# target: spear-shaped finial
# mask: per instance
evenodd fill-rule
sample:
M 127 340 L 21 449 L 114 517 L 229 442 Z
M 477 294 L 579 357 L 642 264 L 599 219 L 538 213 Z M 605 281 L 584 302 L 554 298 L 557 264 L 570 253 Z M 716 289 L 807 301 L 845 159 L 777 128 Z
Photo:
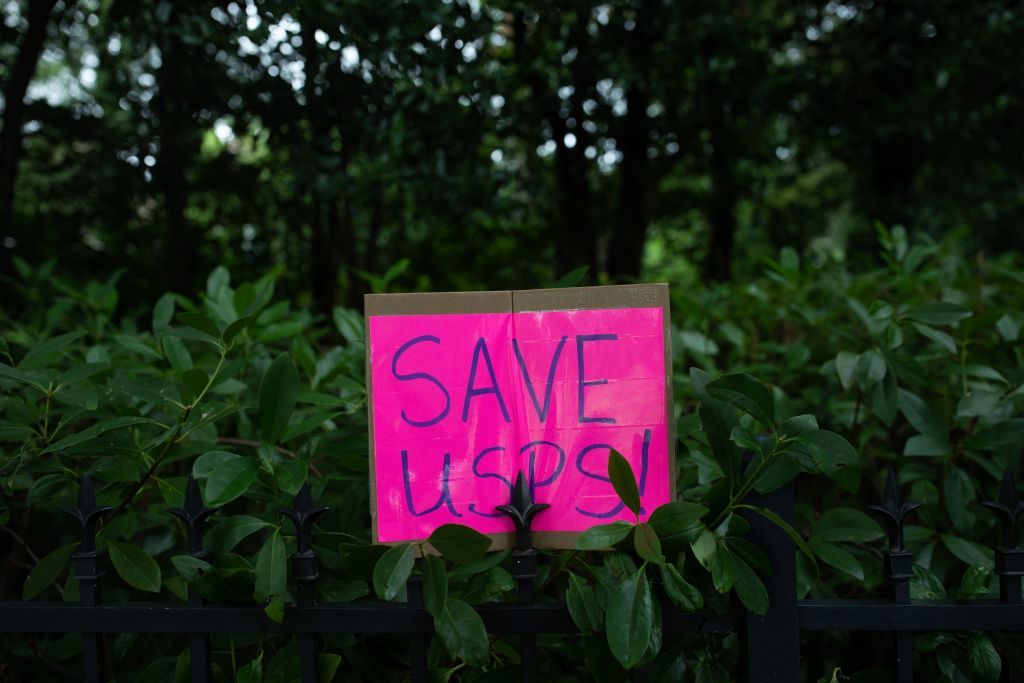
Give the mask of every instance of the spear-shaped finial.
M 316 518 L 328 510 L 327 506 L 314 506 L 309 485 L 308 483 L 304 483 L 295 498 L 291 508 L 282 508 L 278 511 L 289 518 L 295 524 L 297 543 L 297 553 L 309 552 L 311 546 L 311 528 Z
M 533 517 L 550 506 L 545 503 L 535 504 L 523 473 L 519 472 L 512 492 L 510 504 L 495 507 L 498 511 L 511 518 L 515 526 L 517 549 L 524 551 L 529 549 L 532 545 L 531 536 L 531 528 Z
M 922 505 L 916 502 L 905 502 L 898 484 L 894 469 L 890 468 L 887 480 L 883 504 L 868 506 L 868 509 L 879 514 L 886 526 L 890 550 L 895 551 L 904 550 L 904 544 L 903 525 L 908 514 Z
M 92 482 L 89 474 L 84 474 L 80 482 L 77 507 L 65 507 L 61 510 L 78 520 L 82 528 L 82 539 L 79 553 L 89 553 L 96 551 L 95 534 L 96 521 L 105 513 L 111 510 L 112 506 L 97 506 Z
M 195 557 L 203 554 L 202 542 L 203 532 L 203 522 L 217 510 L 205 506 L 197 480 L 190 474 L 186 484 L 183 506 L 172 508 L 169 511 L 181 519 L 186 526 L 189 540 L 190 551 Z
M 981 504 L 995 512 L 1000 522 L 1001 527 L 1002 547 L 1007 549 L 1018 548 L 1017 520 L 1024 511 L 1024 503 L 1019 500 L 1014 476 L 1011 470 L 1008 468 L 1004 470 L 997 501 L 985 501 Z

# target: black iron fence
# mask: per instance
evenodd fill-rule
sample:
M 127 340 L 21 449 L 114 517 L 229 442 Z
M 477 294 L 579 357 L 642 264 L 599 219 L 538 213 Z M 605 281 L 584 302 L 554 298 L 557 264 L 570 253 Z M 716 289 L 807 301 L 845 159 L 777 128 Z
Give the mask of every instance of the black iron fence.
M 894 679 L 898 683 L 913 681 L 912 635 L 916 632 L 1024 631 L 1021 578 L 1024 573 L 1024 551 L 1018 546 L 1017 519 L 1023 510 L 1011 474 L 1006 472 L 998 501 L 984 503 L 1000 517 L 1002 541 L 995 551 L 995 568 L 1000 584 L 1000 601 L 911 600 L 913 557 L 903 544 L 903 522 L 918 504 L 903 501 L 894 473 L 890 472 L 883 503 L 871 507 L 886 524 L 888 542 L 884 557 L 891 595 L 882 599 L 797 600 L 795 545 L 784 531 L 759 515 L 751 515 L 749 539 L 763 549 L 775 570 L 765 581 L 770 607 L 765 615 L 754 615 L 735 605 L 725 615 L 706 610 L 690 613 L 666 604 L 662 610 L 664 634 L 736 632 L 740 637 L 740 670 L 744 681 L 801 681 L 801 632 L 862 631 L 893 633 Z M 198 682 L 211 680 L 210 634 L 290 634 L 298 636 L 302 683 L 318 682 L 319 634 L 395 634 L 409 636 L 410 677 L 414 683 L 427 681 L 427 642 L 434 629 L 432 619 L 424 607 L 419 579 L 409 579 L 406 603 L 365 602 L 326 604 L 315 601 L 319 557 L 311 545 L 312 523 L 326 508 L 314 506 L 307 486 L 299 493 L 292 508 L 280 510 L 296 527 L 297 551 L 290 557 L 296 604 L 286 607 L 280 624 L 268 619 L 260 605 L 205 605 L 195 588 L 190 588 L 187 603 L 104 603 L 100 597 L 104 559 L 96 544 L 96 522 L 112 508 L 98 506 L 87 476 L 81 485 L 77 507 L 65 510 L 82 525 L 81 547 L 73 556 L 73 575 L 79 585 L 79 603 L 41 602 L 0 602 L 0 631 L 19 633 L 82 633 L 82 680 L 91 682 L 105 679 L 101 639 L 109 633 L 182 634 L 191 635 L 191 678 Z M 514 515 L 514 505 L 503 506 L 517 524 L 517 546 L 512 555 L 517 602 L 476 606 L 490 634 L 519 634 L 522 681 L 537 681 L 536 635 L 578 632 L 565 604 L 533 603 L 538 554 L 530 545 L 529 516 Z M 190 554 L 203 558 L 203 522 L 213 511 L 203 505 L 196 482 L 190 480 L 183 507 L 172 510 L 186 525 Z M 767 508 L 792 523 L 793 489 L 791 484 L 771 493 L 753 497 L 751 503 Z M 1024 679 L 1004 658 L 1001 680 L 1016 683 Z M 647 681 L 646 670 L 632 671 L 632 681 Z M 826 672 L 807 671 L 812 681 Z

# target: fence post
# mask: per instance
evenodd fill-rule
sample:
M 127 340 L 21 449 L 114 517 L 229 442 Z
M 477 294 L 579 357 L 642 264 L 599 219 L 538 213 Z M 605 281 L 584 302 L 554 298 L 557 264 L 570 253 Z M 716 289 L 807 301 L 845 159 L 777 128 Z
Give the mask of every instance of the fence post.
M 316 581 L 319 575 L 319 565 L 317 553 L 313 550 L 311 541 L 312 525 L 316 518 L 328 510 L 327 506 L 313 506 L 309 483 L 304 483 L 300 489 L 291 508 L 283 508 L 278 511 L 293 522 L 296 532 L 296 551 L 291 557 L 292 573 L 296 586 L 297 606 L 302 609 L 315 607 Z M 318 665 L 318 647 L 316 634 L 304 632 L 298 635 L 299 641 L 301 676 L 302 683 L 315 683 L 319 680 Z
M 427 649 L 426 635 L 417 632 L 410 635 L 409 644 L 410 676 L 411 683 L 426 683 L 428 678 Z M 424 608 L 422 577 L 414 576 L 407 580 L 407 603 L 409 607 L 418 608 Z
M 795 545 L 786 532 L 763 516 L 752 511 L 744 511 L 744 516 L 750 523 L 749 540 L 754 543 L 764 552 L 773 568 L 773 574 L 763 578 L 768 595 L 768 610 L 763 616 L 745 612 L 745 623 L 740 633 L 741 641 L 740 663 L 742 680 L 752 683 L 790 683 L 801 680 L 799 617 L 797 603 Z M 763 494 L 751 494 L 745 499 L 747 504 L 769 509 L 789 524 L 793 523 L 794 496 L 793 483 L 789 482 L 777 490 Z
M 1005 469 L 1001 485 L 998 501 L 986 501 L 981 504 L 997 513 L 1001 528 L 1001 543 L 995 550 L 995 572 L 999 575 L 1000 591 L 1000 599 L 1003 603 L 1020 605 L 1022 601 L 1021 577 L 1024 576 L 1024 551 L 1018 543 L 1017 524 L 1019 517 L 1024 510 L 1024 504 L 1019 500 L 1014 477 L 1010 469 Z M 1022 672 L 1013 665 L 1005 655 L 1002 659 L 1001 683 L 1021 683 L 1024 679 Z
M 497 506 L 496 509 L 510 518 L 515 526 L 515 547 L 512 552 L 512 574 L 517 584 L 518 601 L 520 605 L 532 605 L 534 600 L 534 581 L 537 571 L 537 550 L 533 548 L 531 527 L 533 517 L 550 506 L 546 504 L 535 504 L 522 472 L 517 477 L 509 505 Z M 521 678 L 522 683 L 532 683 L 537 680 L 536 649 L 536 636 L 532 633 L 521 633 L 520 638 Z
M 921 506 L 919 502 L 904 502 L 894 470 L 890 467 L 887 480 L 883 504 L 869 506 L 869 510 L 879 514 L 886 526 L 889 543 L 886 552 L 885 576 L 891 581 L 892 599 L 896 604 L 910 604 L 910 581 L 913 577 L 913 559 L 911 551 L 905 549 L 904 544 L 903 525 L 908 514 Z M 910 683 L 913 679 L 913 653 L 912 642 L 913 634 L 907 631 L 896 631 L 895 635 L 896 665 L 894 678 L 897 683 Z
M 203 560 L 208 556 L 203 548 L 203 522 L 216 511 L 204 505 L 197 481 L 190 475 L 187 481 L 184 499 L 182 507 L 170 508 L 170 512 L 180 518 L 186 526 L 190 553 L 192 557 Z M 204 683 L 211 679 L 211 670 L 209 633 L 193 633 L 191 637 L 190 654 L 191 680 L 195 683 Z M 188 589 L 188 605 L 193 606 L 200 606 L 204 603 L 196 586 L 189 584 Z
M 82 538 L 78 552 L 72 555 L 72 564 L 74 577 L 79 583 L 80 605 L 90 607 L 99 606 L 101 599 L 101 581 L 104 570 L 103 554 L 96 546 L 96 523 L 101 515 L 111 510 L 111 506 L 97 506 L 90 475 L 84 474 L 79 485 L 78 505 L 74 508 L 63 508 L 64 512 L 75 518 L 81 524 Z M 98 683 L 104 679 L 103 664 L 101 658 L 102 634 L 94 632 L 82 632 L 83 680 L 87 683 Z

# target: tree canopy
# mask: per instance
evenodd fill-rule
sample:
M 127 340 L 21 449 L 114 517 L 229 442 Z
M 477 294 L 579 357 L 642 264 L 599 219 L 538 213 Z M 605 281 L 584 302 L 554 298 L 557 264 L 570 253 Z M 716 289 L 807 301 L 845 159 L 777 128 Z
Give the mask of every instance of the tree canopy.
M 585 265 L 597 281 L 730 279 L 789 244 L 817 261 L 872 258 L 876 223 L 936 234 L 967 227 L 977 246 L 991 250 L 1022 247 L 1024 68 L 1020 55 L 1024 15 L 1015 4 L 998 1 L 699 2 L 669 0 L 515 2 L 354 0 L 350 2 L 259 0 L 184 4 L 163 0 L 6 0 L 0 38 L 0 75 L 4 104 L 0 154 L 0 259 L 36 263 L 56 255 L 67 266 L 101 274 L 126 265 L 127 289 L 143 301 L 166 289 L 192 293 L 218 262 L 248 277 L 276 268 L 287 287 L 325 311 L 337 304 L 353 305 L 388 268 L 407 290 L 527 287 Z

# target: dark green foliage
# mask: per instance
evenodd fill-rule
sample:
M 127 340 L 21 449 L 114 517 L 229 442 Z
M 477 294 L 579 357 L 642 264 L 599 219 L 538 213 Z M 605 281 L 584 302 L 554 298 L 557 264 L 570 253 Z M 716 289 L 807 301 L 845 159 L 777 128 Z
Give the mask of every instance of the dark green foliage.
M 642 633 L 630 624 L 658 624 L 660 604 L 723 610 L 731 599 L 758 613 L 767 607 L 761 578 L 773 570 L 746 537 L 751 514 L 784 526 L 798 544 L 801 596 L 878 596 L 883 589 L 878 551 L 883 531 L 862 510 L 880 498 L 883 470 L 894 465 L 909 498 L 923 503 L 906 528 L 906 544 L 915 554 L 914 596 L 977 599 L 994 595 L 991 548 L 999 538 L 994 516 L 979 503 L 997 498 L 1002 469 L 1018 467 L 1024 444 L 1021 358 L 1024 288 L 1016 255 L 978 262 L 953 241 L 907 240 L 896 231 L 882 233 L 884 268 L 862 271 L 786 257 L 751 284 L 675 291 L 673 329 L 680 499 L 627 522 L 595 527 L 581 537 L 578 550 L 543 554 L 536 585 L 539 600 L 564 600 L 587 639 L 539 640 L 542 662 L 558 662 L 562 676 L 616 680 L 623 668 L 645 665 L 691 680 L 728 680 L 733 671 L 734 639 L 664 638 L 653 625 Z M 313 526 L 313 542 L 322 559 L 320 593 L 325 600 L 404 599 L 407 579 L 422 575 L 424 599 L 438 630 L 430 666 L 474 676 L 516 664 L 515 639 L 485 634 L 472 604 L 515 599 L 509 551 L 488 552 L 489 539 L 457 526 L 441 528 L 419 554 L 415 546 L 382 547 L 370 545 L 363 327 L 359 313 L 338 307 L 328 320 L 273 294 L 274 278 L 235 284 L 226 269 L 216 269 L 198 298 L 165 295 L 152 307 L 120 310 L 115 284 L 77 283 L 63 268 L 46 266 L 46 281 L 21 280 L 19 285 L 47 304 L 0 311 L 0 479 L 8 520 L 30 549 L 9 542 L 5 591 L 32 599 L 75 599 L 75 585 L 67 576 L 76 535 L 56 510 L 73 503 L 79 478 L 89 472 L 100 504 L 116 508 L 102 520 L 98 541 L 109 557 L 106 593 L 111 600 L 183 600 L 189 584 L 216 602 L 261 602 L 271 618 L 280 618 L 289 595 L 287 556 L 295 550 L 293 529 L 278 518 L 309 474 L 314 501 L 332 508 Z M 1013 638 L 966 634 L 919 647 L 921 671 L 988 681 L 998 671 L 994 652 L 1018 653 Z M 238 677 L 288 680 L 294 646 L 271 638 L 215 642 L 214 664 Z M 171 525 L 168 508 L 182 505 L 187 475 L 195 475 L 208 505 L 222 507 L 209 520 L 204 561 L 186 557 L 184 536 Z M 360 637 L 324 643 L 333 664 L 368 657 L 381 671 L 402 672 L 404 656 L 389 643 Z M 180 647 L 153 639 L 112 651 L 115 668 L 128 680 L 140 678 L 153 659 L 177 659 Z M 776 488 L 800 476 L 796 523 L 792 526 L 744 500 L 748 493 Z M 625 503 L 638 507 L 634 472 L 613 457 L 611 476 Z M 12 665 L 42 676 L 31 653 L 8 636 L 2 646 Z M 76 656 L 78 643 L 54 639 L 44 654 L 58 664 Z M 826 652 L 826 665 L 840 665 L 842 647 Z M 950 338 L 954 349 L 922 329 L 923 325 Z

